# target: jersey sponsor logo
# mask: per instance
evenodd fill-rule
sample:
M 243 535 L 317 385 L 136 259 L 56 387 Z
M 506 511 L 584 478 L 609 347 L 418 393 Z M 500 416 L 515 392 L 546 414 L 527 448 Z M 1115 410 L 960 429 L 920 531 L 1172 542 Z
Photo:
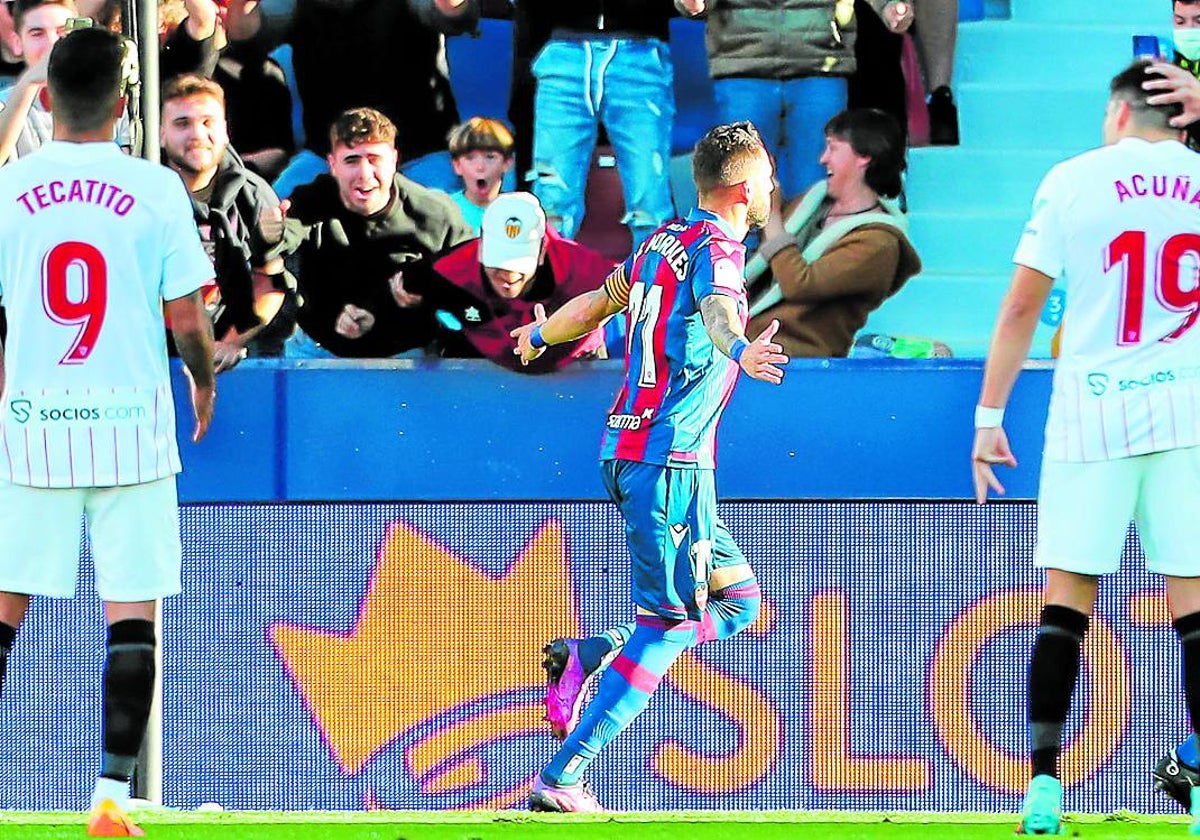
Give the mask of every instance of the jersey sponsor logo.
M 19 424 L 25 424 L 30 419 L 32 408 L 32 402 L 27 399 L 15 399 L 10 401 L 10 410 L 15 421 Z
M 90 395 L 77 401 L 59 398 L 36 402 L 28 398 L 16 398 L 9 402 L 10 412 L 15 422 L 21 425 L 30 424 L 48 426 L 83 424 L 123 425 L 140 423 L 150 418 L 152 409 L 147 398 L 136 395 Z
M 1127 393 L 1167 385 L 1174 383 L 1200 379 L 1200 365 L 1180 368 L 1168 368 L 1137 376 L 1118 378 L 1112 393 Z M 1086 381 L 1091 394 L 1096 397 L 1100 397 L 1111 391 L 1112 379 L 1108 373 L 1094 371 L 1087 374 Z
M 1142 378 L 1130 379 L 1122 379 L 1118 381 L 1118 390 L 1122 392 L 1154 387 L 1160 385 L 1176 381 L 1176 376 L 1173 370 L 1157 371 Z
M 653 416 L 654 412 L 654 408 L 646 408 L 639 414 L 627 414 L 617 413 L 609 415 L 607 421 L 608 428 L 615 430 L 621 430 L 636 431 L 640 430 L 644 423 L 648 422 Z
M 1107 392 L 1110 382 L 1110 378 L 1107 374 L 1099 372 L 1092 372 L 1087 375 L 1087 383 L 1093 395 L 1098 397 L 1103 395 Z

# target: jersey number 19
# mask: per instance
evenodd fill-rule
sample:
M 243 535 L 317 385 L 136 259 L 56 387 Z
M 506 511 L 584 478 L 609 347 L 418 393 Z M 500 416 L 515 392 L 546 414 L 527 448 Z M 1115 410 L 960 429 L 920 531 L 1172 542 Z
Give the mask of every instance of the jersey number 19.
M 1182 323 L 1162 341 L 1175 341 L 1193 327 L 1200 316 L 1200 286 L 1197 282 L 1200 259 L 1200 234 L 1187 233 L 1171 236 L 1158 249 L 1153 281 L 1156 299 L 1168 310 L 1185 314 Z M 1123 285 L 1120 305 L 1118 345 L 1125 346 L 1135 345 L 1141 341 L 1145 307 L 1147 263 L 1153 258 L 1147 251 L 1148 238 L 1146 231 L 1125 231 L 1109 243 L 1106 249 L 1104 266 L 1106 273 L 1119 265 L 1123 273 Z M 1181 267 L 1186 261 L 1192 266 L 1190 281 L 1184 288 Z

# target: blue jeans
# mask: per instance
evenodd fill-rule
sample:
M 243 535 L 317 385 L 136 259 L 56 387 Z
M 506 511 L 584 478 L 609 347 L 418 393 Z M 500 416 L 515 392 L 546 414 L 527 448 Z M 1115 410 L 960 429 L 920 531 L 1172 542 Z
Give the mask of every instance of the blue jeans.
M 799 195 L 826 176 L 819 162 L 825 144 L 824 125 L 847 106 L 847 83 L 843 77 L 821 76 L 782 80 L 739 78 L 722 78 L 714 81 L 714 92 L 718 116 L 722 123 L 751 120 L 762 135 L 766 147 L 775 159 L 778 179 L 786 199 Z
M 673 74 L 668 45 L 656 40 L 597 39 L 582 41 L 550 40 L 537 56 L 531 68 L 537 80 L 534 129 L 534 191 L 549 217 L 556 219 L 561 234 L 574 239 L 583 219 L 585 190 L 599 124 L 603 121 L 614 149 L 627 211 L 621 221 L 631 229 L 635 246 L 674 214 L 668 175 L 674 114 Z

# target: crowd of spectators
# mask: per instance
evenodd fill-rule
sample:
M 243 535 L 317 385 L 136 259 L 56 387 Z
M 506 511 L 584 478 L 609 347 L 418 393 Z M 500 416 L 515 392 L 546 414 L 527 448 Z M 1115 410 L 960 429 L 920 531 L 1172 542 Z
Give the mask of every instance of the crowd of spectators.
M 958 143 L 958 122 L 950 88 L 957 0 L 678 0 L 159 0 L 163 159 L 190 189 L 198 228 L 214 264 L 216 281 L 205 297 L 216 327 L 218 367 L 226 370 L 248 355 L 373 358 L 419 355 L 482 356 L 510 365 L 509 325 L 600 283 L 615 262 L 573 241 L 584 221 L 587 185 L 598 143 L 611 145 L 624 194 L 623 224 L 635 249 L 656 227 L 688 209 L 673 202 L 670 175 L 675 104 L 669 26 L 673 16 L 703 20 L 718 122 L 754 121 L 775 162 L 781 200 L 748 272 L 756 316 L 781 318 L 792 356 L 847 355 L 869 312 L 919 270 L 920 261 L 904 233 L 902 185 L 907 117 L 899 58 L 901 35 L 911 29 L 925 75 L 932 143 Z M 49 139 L 53 116 L 45 91 L 45 58 L 72 18 L 87 15 L 99 25 L 120 26 L 120 0 L 13 0 L 0 6 L 0 163 L 31 153 Z M 474 33 L 482 16 L 513 19 L 512 95 L 507 122 L 492 114 L 460 115 L 449 80 L 445 37 Z M 550 370 L 576 357 L 605 352 L 591 336 L 528 371 Z M 123 120 L 114 140 L 131 147 L 129 120 Z M 813 315 L 838 329 L 814 336 Z

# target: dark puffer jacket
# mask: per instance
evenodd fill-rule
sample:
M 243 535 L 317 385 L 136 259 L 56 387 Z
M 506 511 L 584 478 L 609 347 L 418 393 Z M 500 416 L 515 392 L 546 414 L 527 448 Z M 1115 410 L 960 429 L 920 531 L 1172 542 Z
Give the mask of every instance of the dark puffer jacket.
M 856 31 L 852 0 L 714 0 L 707 17 L 706 40 L 712 78 L 740 77 L 784 80 L 819 75 L 847 76 L 855 72 L 854 42 Z M 873 8 L 880 12 L 888 0 L 868 0 Z

